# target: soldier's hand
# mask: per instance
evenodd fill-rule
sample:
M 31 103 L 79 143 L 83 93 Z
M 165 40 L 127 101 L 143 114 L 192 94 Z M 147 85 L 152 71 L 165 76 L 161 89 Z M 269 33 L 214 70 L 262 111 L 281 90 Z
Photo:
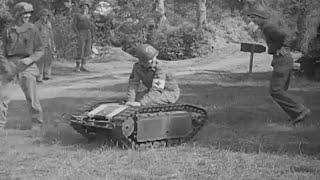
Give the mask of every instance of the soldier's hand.
M 22 63 L 22 64 L 27 66 L 33 63 L 34 61 L 30 58 L 24 58 L 19 61 Z
M 142 105 L 141 104 L 140 102 L 133 102 L 130 101 L 126 102 L 126 105 L 131 106 L 137 107 Z
M 0 74 L 6 76 L 6 77 L 10 77 L 15 75 L 14 68 L 15 70 L 14 66 L 15 67 L 13 63 L 11 63 L 5 59 L 3 58 L 1 59 L 0 60 Z

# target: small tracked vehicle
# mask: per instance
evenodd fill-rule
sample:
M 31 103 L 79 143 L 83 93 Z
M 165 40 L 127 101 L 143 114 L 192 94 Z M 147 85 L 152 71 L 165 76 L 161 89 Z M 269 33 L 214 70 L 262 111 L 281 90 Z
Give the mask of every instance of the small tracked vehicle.
M 185 142 L 191 138 L 197 133 L 207 120 L 207 114 L 205 110 L 199 107 L 187 104 L 173 104 L 154 106 L 131 107 L 118 102 L 103 102 L 92 106 L 92 108 L 80 115 L 71 115 L 70 125 L 79 133 L 90 140 L 102 136 L 106 139 L 113 141 L 125 148 L 137 148 L 143 145 L 152 145 L 156 144 L 166 146 L 174 144 L 178 144 Z

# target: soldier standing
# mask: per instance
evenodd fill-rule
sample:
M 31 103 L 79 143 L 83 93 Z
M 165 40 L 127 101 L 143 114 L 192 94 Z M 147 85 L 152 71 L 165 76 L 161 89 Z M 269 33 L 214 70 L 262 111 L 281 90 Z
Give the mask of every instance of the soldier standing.
M 3 53 L 6 60 L 2 59 L 0 66 L 2 66 L 2 76 L 0 90 L 0 123 L 3 128 L 5 124 L 8 109 L 8 105 L 10 101 L 11 92 L 15 82 L 18 82 L 25 95 L 31 119 L 33 123 L 41 124 L 43 122 L 42 109 L 37 95 L 36 78 L 39 72 L 35 62 L 39 60 L 44 53 L 43 47 L 41 41 L 38 30 L 33 24 L 29 23 L 30 16 L 33 11 L 33 7 L 31 4 L 24 2 L 20 2 L 15 5 L 13 10 L 14 22 L 3 32 L 3 45 L 4 51 Z
M 128 99 L 127 105 L 136 106 L 154 105 L 174 103 L 178 100 L 180 94 L 180 90 L 176 81 L 172 74 L 168 72 L 163 63 L 157 60 L 158 51 L 150 45 L 146 44 L 141 44 L 136 47 L 134 52 L 135 56 L 139 59 L 139 62 L 135 63 L 131 74 L 129 80 L 129 84 L 128 91 L 127 95 Z M 142 92 L 137 92 L 140 84 L 141 83 L 146 86 L 147 90 Z
M 277 19 L 272 19 L 268 13 L 264 11 L 258 10 L 254 10 L 249 13 L 249 16 L 254 23 L 258 25 L 264 35 L 268 48 L 268 53 L 273 55 L 272 65 L 273 69 L 270 85 L 270 93 L 275 102 L 277 102 L 280 106 L 290 117 L 290 121 L 294 124 L 304 120 L 311 115 L 311 111 L 301 103 L 296 100 L 291 96 L 287 92 L 290 82 L 293 66 L 293 59 L 290 53 L 289 45 L 288 38 L 289 40 L 288 34 L 283 27 L 280 27 L 278 22 L 273 22 Z
M 40 74 L 37 78 L 37 82 L 42 82 L 42 80 L 49 80 L 51 77 L 51 66 L 54 58 L 53 56 L 56 51 L 56 46 L 55 46 L 53 33 L 52 26 L 50 20 L 50 13 L 48 9 L 43 9 L 39 12 L 40 16 L 40 18 L 36 23 L 35 21 L 35 25 L 38 29 L 40 33 L 41 40 L 43 44 L 44 48 L 44 54 L 41 58 L 37 63 L 38 69 L 39 67 Z
M 92 50 L 92 44 L 94 33 L 94 26 L 93 22 L 89 13 L 89 9 L 91 5 L 90 1 L 84 0 L 80 2 L 81 13 L 77 13 L 74 17 L 73 22 L 73 28 L 77 35 L 77 50 L 76 67 L 75 71 L 78 72 L 82 71 L 86 72 L 90 71 L 85 67 L 87 60 L 91 54 Z

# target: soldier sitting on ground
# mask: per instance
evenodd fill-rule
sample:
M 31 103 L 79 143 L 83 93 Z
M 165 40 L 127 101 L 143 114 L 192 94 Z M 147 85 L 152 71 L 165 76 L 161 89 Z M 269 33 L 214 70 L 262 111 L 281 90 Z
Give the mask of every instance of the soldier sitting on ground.
M 156 105 L 163 104 L 175 103 L 178 99 L 180 94 L 180 90 L 176 81 L 172 74 L 168 72 L 163 63 L 157 60 L 158 51 L 150 45 L 146 44 L 137 45 L 134 49 L 134 54 L 139 60 L 139 62 L 135 63 L 133 67 L 132 73 L 130 74 L 128 92 L 127 96 L 128 100 L 127 105 L 136 106 Z M 147 90 L 142 92 L 137 92 L 139 88 L 140 83 L 146 86 Z

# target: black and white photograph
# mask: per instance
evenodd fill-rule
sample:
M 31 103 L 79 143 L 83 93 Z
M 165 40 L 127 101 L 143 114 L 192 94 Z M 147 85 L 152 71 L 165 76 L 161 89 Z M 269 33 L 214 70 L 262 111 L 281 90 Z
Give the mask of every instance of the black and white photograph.
M 0 0 L 0 180 L 261 180 L 318 180 L 320 176 L 320 0 Z

